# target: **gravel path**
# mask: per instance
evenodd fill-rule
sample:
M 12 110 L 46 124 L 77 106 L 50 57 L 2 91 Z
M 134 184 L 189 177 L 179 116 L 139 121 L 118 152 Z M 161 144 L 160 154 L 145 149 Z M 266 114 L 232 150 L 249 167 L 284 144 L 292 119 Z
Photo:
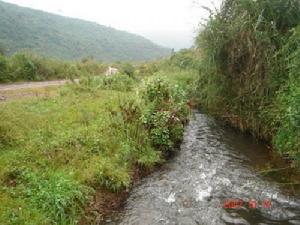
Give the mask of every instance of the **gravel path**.
M 70 80 L 53 80 L 55 81 L 50 81 L 32 82 L 17 83 L 7 84 L 0 84 L 0 91 L 6 91 L 24 89 L 35 88 L 39 88 L 51 86 L 58 86 L 66 84 Z M 75 81 L 77 82 L 77 78 Z
M 69 80 L 55 80 L 51 81 L 29 82 L 18 83 L 2 84 L 0 84 L 0 102 L 3 102 L 14 99 L 29 98 L 36 97 L 47 96 L 51 95 L 55 93 L 55 91 L 45 90 L 49 87 L 61 86 L 69 82 L 72 82 Z M 75 79 L 75 83 L 79 81 L 79 79 Z

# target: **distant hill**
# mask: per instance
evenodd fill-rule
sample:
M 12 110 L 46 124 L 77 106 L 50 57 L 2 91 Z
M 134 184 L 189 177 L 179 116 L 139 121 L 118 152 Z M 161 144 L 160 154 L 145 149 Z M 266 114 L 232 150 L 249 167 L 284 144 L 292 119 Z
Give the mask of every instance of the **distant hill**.
M 91 56 L 104 61 L 127 60 L 146 60 L 153 59 L 168 55 L 171 49 L 161 47 L 140 36 L 123 31 L 116 30 L 116 29 L 100 25 L 96 23 L 61 16 L 11 4 L 0 1 L 0 46 L 5 48 L 8 54 L 12 54 L 21 49 L 27 49 L 42 55 L 71 60 Z

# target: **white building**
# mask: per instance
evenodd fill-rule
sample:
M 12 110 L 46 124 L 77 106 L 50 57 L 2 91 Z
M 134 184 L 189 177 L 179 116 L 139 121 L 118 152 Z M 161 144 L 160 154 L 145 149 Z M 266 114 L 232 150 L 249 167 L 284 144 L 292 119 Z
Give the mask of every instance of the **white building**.
M 116 68 L 114 68 L 110 66 L 109 67 L 106 72 L 105 75 L 107 76 L 111 76 L 118 73 L 120 71 Z

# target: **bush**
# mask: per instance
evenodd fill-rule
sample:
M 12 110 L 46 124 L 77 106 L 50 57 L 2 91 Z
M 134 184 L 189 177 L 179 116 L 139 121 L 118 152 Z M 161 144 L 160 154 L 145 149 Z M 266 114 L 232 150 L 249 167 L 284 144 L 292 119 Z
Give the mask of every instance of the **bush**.
M 72 79 L 76 77 L 79 77 L 80 73 L 76 66 L 72 63 L 65 62 L 52 59 L 48 59 L 37 55 L 31 54 L 27 54 L 26 57 L 32 61 L 36 68 L 36 75 L 35 80 L 41 80 L 62 79 Z
M 91 76 L 97 76 L 105 73 L 106 69 L 106 65 L 102 63 L 94 61 L 96 60 L 92 58 L 85 58 L 75 64 L 77 64 L 78 69 L 81 73 L 90 75 Z
M 167 112 L 156 112 L 150 115 L 147 122 L 146 120 L 145 123 L 149 128 L 150 126 L 150 133 L 152 141 L 155 147 L 161 147 L 165 148 L 162 150 L 168 150 L 173 148 L 174 147 L 170 137 L 170 133 L 168 125 L 169 122 L 171 117 L 170 112 L 166 111 Z
M 181 69 L 187 70 L 188 69 L 198 69 L 199 65 L 199 61 L 198 60 L 199 58 L 197 50 L 193 49 L 184 49 L 172 55 L 168 62 L 169 65 L 171 66 L 175 66 Z
M 125 74 L 131 77 L 133 77 L 135 72 L 135 69 L 133 65 L 129 63 L 125 63 L 121 64 L 121 73 Z
M 138 74 L 141 76 L 146 76 L 153 75 L 157 72 L 159 71 L 160 64 L 161 62 L 154 61 L 156 62 L 152 62 L 144 63 L 140 65 L 139 64 L 138 70 Z
M 11 58 L 10 65 L 10 71 L 13 81 L 22 80 L 27 80 L 32 81 L 37 79 L 37 68 L 32 59 L 25 54 L 21 53 L 17 54 L 16 54 Z
M 147 82 L 147 83 L 142 94 L 142 96 L 146 103 L 147 107 L 145 110 L 143 117 L 143 122 L 150 135 L 150 138 L 154 147 L 158 148 L 164 152 L 167 152 L 174 149 L 179 142 L 180 142 L 182 137 L 184 124 L 186 123 L 189 112 L 186 96 L 184 91 L 179 89 L 179 87 L 175 85 L 171 85 L 164 77 L 155 77 Z
M 0 54 L 0 82 L 5 82 L 9 80 L 10 78 L 8 72 L 8 67 L 6 58 Z
M 143 91 L 143 98 L 147 101 L 151 102 L 155 102 L 158 106 L 159 105 L 164 102 L 166 102 L 171 98 L 172 94 L 172 88 L 169 83 L 167 79 L 163 77 L 159 76 L 158 76 L 153 79 L 151 79 L 147 82 L 145 87 Z
M 20 52 L 22 53 L 17 53 L 11 57 L 7 57 L 0 55 L 0 82 L 19 81 L 39 81 L 57 79 L 71 79 L 77 78 L 81 76 L 85 77 L 98 75 L 103 74 L 106 68 L 104 64 L 96 62 L 91 59 L 87 59 L 76 63 L 59 60 L 48 58 L 43 57 L 32 53 L 26 52 Z

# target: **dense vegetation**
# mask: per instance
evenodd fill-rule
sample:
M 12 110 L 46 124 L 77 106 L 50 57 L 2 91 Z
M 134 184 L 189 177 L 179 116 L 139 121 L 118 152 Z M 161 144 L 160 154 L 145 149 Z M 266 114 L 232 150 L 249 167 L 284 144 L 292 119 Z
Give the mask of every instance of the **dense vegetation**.
M 117 62 L 109 64 L 103 63 L 100 62 L 91 57 L 84 58 L 79 61 L 72 61 L 60 60 L 44 57 L 28 52 L 19 52 L 9 57 L 0 54 L 0 83 L 22 81 L 43 81 L 57 79 L 64 79 L 85 78 L 91 76 L 103 76 L 110 65 L 111 65 L 119 70 L 119 72 L 130 77 L 133 77 L 135 73 L 135 66 L 128 62 Z
M 115 67 L 119 68 L 120 74 L 111 77 L 97 76 L 103 73 L 107 66 L 90 57 L 77 62 L 66 62 L 42 57 L 27 53 L 18 53 L 9 57 L 0 56 L 0 81 L 33 80 L 42 80 L 81 76 L 80 81 L 57 89 L 58 95 L 37 99 L 14 100 L 0 103 L 0 158 L 0 200 L 6 204 L 0 204 L 0 224 L 77 224 L 87 204 L 97 188 L 102 187 L 115 193 L 131 186 L 135 168 L 149 168 L 164 161 L 166 155 L 170 154 L 181 141 L 184 126 L 188 119 L 190 106 L 197 103 L 201 108 L 239 128 L 258 137 L 272 142 L 275 149 L 297 162 L 300 162 L 300 31 L 300 3 L 296 0 L 224 0 L 221 10 L 213 14 L 207 24 L 197 37 L 195 49 L 184 50 L 172 55 L 169 59 L 134 65 L 127 63 L 115 63 Z
M 9 56 L 22 49 L 26 49 L 39 54 L 56 58 L 72 60 L 92 56 L 99 60 L 107 61 L 124 60 L 147 60 L 161 57 L 169 54 L 170 50 L 156 45 L 144 38 L 133 34 L 107 27 L 94 23 L 81 20 L 64 17 L 6 3 L 0 1 L 0 44 Z
M 0 158 L 0 200 L 4 203 L 0 207 L 0 224 L 76 224 L 84 211 L 84 207 L 91 199 L 97 188 L 102 187 L 114 192 L 119 191 L 130 186 L 132 182 L 132 176 L 136 168 L 148 168 L 162 162 L 167 155 L 174 150 L 181 140 L 184 126 L 188 119 L 189 113 L 187 89 L 193 79 L 186 71 L 174 70 L 168 72 L 167 65 L 163 71 L 160 63 L 143 64 L 132 73 L 131 66 L 124 64 L 124 71 L 131 72 L 108 77 L 102 76 L 87 76 L 81 79 L 79 84 L 75 83 L 57 89 L 60 95 L 30 100 L 26 99 L 0 103 L 0 118 Z
M 0 83 L 4 82 L 25 81 L 39 81 L 55 79 L 68 79 L 77 78 L 83 76 L 94 76 L 104 74 L 104 73 L 108 66 L 102 63 L 96 61 L 92 58 L 85 58 L 80 61 L 76 62 L 72 62 L 53 59 L 39 56 L 35 54 L 25 52 L 23 53 L 17 53 L 10 57 L 0 55 Z M 119 67 L 123 65 L 124 64 L 119 64 Z
M 276 150 L 300 163 L 300 66 L 299 62 L 300 48 L 300 2 L 296 0 L 224 0 L 220 11 L 211 15 L 210 19 L 198 36 L 196 44 L 202 55 L 200 68 L 200 77 L 198 83 L 198 99 L 202 107 L 217 116 L 225 119 L 242 130 L 250 132 L 257 137 L 272 141 Z

